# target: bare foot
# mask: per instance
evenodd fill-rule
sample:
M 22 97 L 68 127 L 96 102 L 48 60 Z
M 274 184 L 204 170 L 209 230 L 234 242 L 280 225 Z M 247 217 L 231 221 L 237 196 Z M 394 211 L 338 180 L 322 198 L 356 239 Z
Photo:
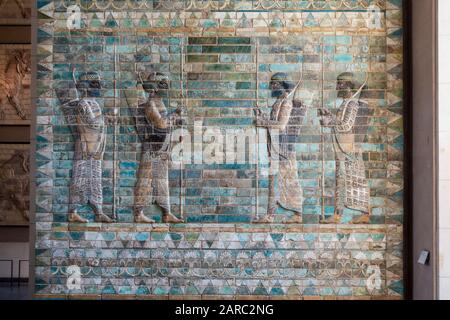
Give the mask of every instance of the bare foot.
M 115 221 L 106 215 L 102 213 L 99 213 L 95 215 L 95 220 L 96 222 L 111 223 Z
M 341 215 L 334 214 L 328 218 L 325 219 L 320 221 L 321 224 L 336 224 L 340 223 Z
M 78 213 L 74 212 L 70 213 L 69 213 L 68 217 L 68 221 L 70 222 L 77 223 L 88 223 L 88 220 L 81 217 Z
M 364 214 L 360 216 L 353 219 L 350 223 L 353 224 L 368 224 L 370 220 L 370 216 L 368 214 Z
M 141 212 L 137 213 L 136 213 L 134 217 L 134 222 L 137 223 L 145 223 L 150 224 L 155 223 L 155 220 L 151 219 L 146 216 Z
M 162 217 L 162 222 L 165 223 L 180 223 L 185 222 L 182 219 L 178 218 L 169 212 L 170 213 L 164 213 Z
M 253 223 L 258 224 L 262 224 L 273 223 L 274 221 L 274 215 L 266 215 L 261 217 L 253 219 L 252 222 Z
M 300 214 L 294 214 L 293 216 L 285 221 L 283 222 L 286 224 L 301 224 L 303 222 L 302 219 L 302 215 Z

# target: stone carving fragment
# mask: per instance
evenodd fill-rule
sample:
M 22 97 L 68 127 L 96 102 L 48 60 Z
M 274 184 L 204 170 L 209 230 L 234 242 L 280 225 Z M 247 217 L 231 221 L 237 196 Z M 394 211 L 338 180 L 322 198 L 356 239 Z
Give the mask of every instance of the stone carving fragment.
M 30 1 L 26 0 L 0 0 L 0 18 L 21 18 L 26 19 L 30 18 L 31 11 L 30 6 Z
M 31 71 L 31 63 L 29 50 L 20 49 L 12 52 L 10 58 L 8 58 L 5 68 L 0 72 L 0 121 L 5 120 L 12 120 L 10 119 L 6 119 L 6 115 L 5 111 L 8 104 L 13 107 L 15 112 L 20 119 L 25 120 L 27 119 L 27 111 L 21 100 L 21 95 L 23 91 L 23 82 L 25 78 Z
M 2 187 L 0 189 L 0 225 L 28 225 L 29 219 L 29 189 L 30 185 L 29 174 L 29 145 L 0 145 L 0 183 Z

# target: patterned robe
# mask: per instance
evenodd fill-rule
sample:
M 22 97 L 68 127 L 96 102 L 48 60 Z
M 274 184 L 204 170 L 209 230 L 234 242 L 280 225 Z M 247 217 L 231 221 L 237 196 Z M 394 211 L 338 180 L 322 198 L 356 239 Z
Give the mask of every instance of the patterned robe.
M 169 187 L 168 178 L 170 143 L 170 135 L 172 124 L 172 119 L 168 114 L 163 102 L 156 100 L 152 100 L 143 104 L 132 110 L 138 135 L 142 144 L 142 151 L 138 174 L 138 180 L 135 189 L 135 207 L 140 209 L 153 203 L 168 211 L 170 210 Z
M 268 212 L 270 213 L 274 211 L 278 205 L 285 209 L 298 213 L 302 213 L 303 194 L 298 175 L 295 146 L 301 125 L 306 113 L 306 109 L 300 102 L 287 100 L 278 99 L 273 106 L 269 119 L 264 121 L 263 124 L 267 129 L 268 148 L 270 164 L 269 175 L 269 205 Z
M 365 167 L 361 152 L 355 148 L 353 128 L 357 120 L 357 116 L 360 105 L 358 98 L 352 98 L 344 101 L 338 111 L 336 117 L 332 123 L 333 135 L 333 145 L 335 153 L 336 167 L 336 205 L 337 209 L 342 209 L 345 207 L 365 213 L 369 213 L 370 192 L 367 180 L 365 174 Z
M 76 138 L 75 147 L 75 154 L 73 166 L 72 179 L 70 187 L 70 206 L 90 204 L 97 208 L 101 208 L 103 202 L 102 187 L 102 165 L 106 142 L 106 130 L 104 120 L 100 106 L 95 100 L 91 99 L 72 100 L 64 105 L 63 109 L 70 124 L 73 132 Z

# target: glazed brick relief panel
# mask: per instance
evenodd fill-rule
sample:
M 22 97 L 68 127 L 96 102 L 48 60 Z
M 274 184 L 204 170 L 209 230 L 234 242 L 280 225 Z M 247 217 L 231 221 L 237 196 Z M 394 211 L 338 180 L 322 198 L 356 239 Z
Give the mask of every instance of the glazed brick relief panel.
M 403 64 L 402 1 L 112 1 L 73 1 L 38 1 L 37 90 L 36 227 L 35 294 L 41 297 L 66 297 L 82 295 L 94 297 L 252 297 L 260 299 L 275 297 L 302 298 L 403 298 Z M 74 271 L 81 276 L 81 283 L 72 282 Z

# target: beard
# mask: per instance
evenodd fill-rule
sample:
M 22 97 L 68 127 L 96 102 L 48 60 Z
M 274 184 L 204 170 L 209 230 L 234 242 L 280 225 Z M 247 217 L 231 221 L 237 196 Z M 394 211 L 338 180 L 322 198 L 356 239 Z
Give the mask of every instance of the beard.
M 277 98 L 283 95 L 284 91 L 285 90 L 281 90 L 281 89 L 279 90 L 272 90 L 271 95 L 273 98 Z
M 337 96 L 338 98 L 347 99 L 345 98 L 350 98 L 352 94 L 352 92 L 347 90 L 340 90 L 339 92 L 338 90 Z
M 93 88 L 91 88 L 87 90 L 87 93 L 89 97 L 97 98 L 101 96 L 101 89 Z
M 157 91 L 158 96 L 162 98 L 164 98 L 168 97 L 168 90 L 166 89 L 161 89 Z

